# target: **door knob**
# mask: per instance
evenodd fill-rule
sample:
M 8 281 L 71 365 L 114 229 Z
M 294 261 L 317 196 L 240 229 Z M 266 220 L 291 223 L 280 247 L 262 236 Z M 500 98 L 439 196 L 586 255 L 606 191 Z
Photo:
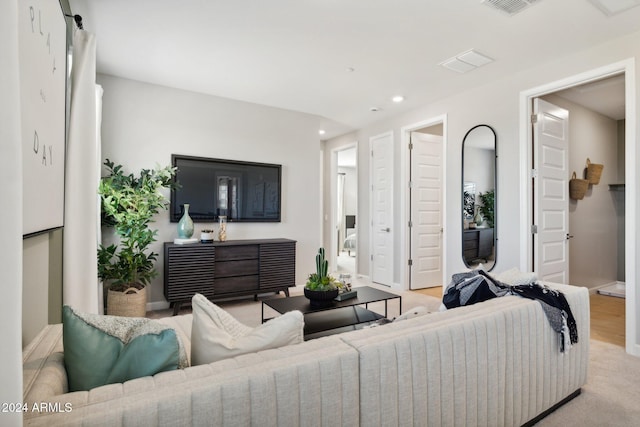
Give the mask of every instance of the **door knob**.
M 568 232 L 566 235 L 566 239 L 568 240 L 574 237 L 574 236 L 569 234 Z
M 385 232 L 390 232 L 390 228 L 388 227 L 387 228 L 383 228 L 379 230 Z

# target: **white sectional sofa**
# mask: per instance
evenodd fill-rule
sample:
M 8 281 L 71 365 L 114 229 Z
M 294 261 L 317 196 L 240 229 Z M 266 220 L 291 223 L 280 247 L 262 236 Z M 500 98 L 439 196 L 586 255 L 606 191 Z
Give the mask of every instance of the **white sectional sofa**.
M 213 363 L 99 387 L 89 391 L 68 393 L 63 358 L 61 325 L 48 326 L 24 351 L 24 400 L 27 406 L 45 402 L 50 410 L 24 412 L 25 425 L 177 426 L 189 425 L 238 426 L 252 425 L 269 426 L 410 426 L 414 425 L 435 426 L 517 426 L 527 424 L 567 398 L 575 396 L 586 382 L 589 347 L 589 300 L 587 288 L 553 285 L 565 294 L 577 323 L 579 342 L 566 352 L 560 352 L 557 335 L 550 326 L 538 302 L 511 296 L 376 327 L 313 340 L 300 344 L 245 355 Z M 191 314 L 162 320 L 174 326 L 189 348 Z

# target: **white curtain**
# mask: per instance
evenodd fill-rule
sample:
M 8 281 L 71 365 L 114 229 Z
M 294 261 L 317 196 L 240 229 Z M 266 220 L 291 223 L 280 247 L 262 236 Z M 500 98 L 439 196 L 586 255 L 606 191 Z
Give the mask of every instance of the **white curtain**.
M 100 166 L 99 127 L 97 118 L 96 93 L 96 43 L 94 35 L 84 30 L 75 30 L 73 38 L 70 114 L 65 176 L 65 210 L 63 256 L 63 303 L 83 312 L 99 313 L 102 294 L 97 277 L 97 251 L 99 228 L 99 210 L 96 202 L 98 181 L 100 176 Z

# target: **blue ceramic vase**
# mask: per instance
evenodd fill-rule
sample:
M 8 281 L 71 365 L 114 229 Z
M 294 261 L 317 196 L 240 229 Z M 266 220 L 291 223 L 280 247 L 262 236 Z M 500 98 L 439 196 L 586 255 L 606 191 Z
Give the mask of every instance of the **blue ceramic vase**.
M 194 225 L 192 220 L 189 215 L 189 204 L 184 204 L 184 213 L 178 223 L 178 237 L 181 239 L 187 239 L 192 237 L 194 230 Z

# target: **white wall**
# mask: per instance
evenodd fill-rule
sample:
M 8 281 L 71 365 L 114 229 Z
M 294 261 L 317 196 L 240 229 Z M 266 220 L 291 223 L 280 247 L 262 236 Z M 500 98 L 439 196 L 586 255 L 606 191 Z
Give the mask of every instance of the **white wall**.
M 229 239 L 274 238 L 281 237 L 297 240 L 296 278 L 298 284 L 303 284 L 310 272 L 314 270 L 315 254 L 319 246 L 321 209 L 319 188 L 320 172 L 319 168 L 320 144 L 318 137 L 319 118 L 310 115 L 143 83 L 99 74 L 98 83 L 104 87 L 102 134 L 102 157 L 124 165 L 128 172 L 170 163 L 172 153 L 217 158 L 282 164 L 282 223 L 230 223 L 227 230 Z M 161 255 L 157 264 L 158 276 L 152 283 L 150 302 L 164 302 L 162 242 L 171 241 L 177 236 L 177 224 L 169 222 L 169 212 L 161 212 L 155 223 L 158 229 L 158 240 L 152 249 Z M 212 224 L 196 223 L 195 235 Z
M 555 95 L 547 95 L 544 99 L 569 111 L 569 171 L 575 171 L 579 178 L 583 178 L 587 157 L 592 162 L 604 165 L 599 185 L 590 185 L 583 200 L 569 200 L 569 233 L 574 236 L 570 241 L 569 252 L 569 284 L 593 288 L 616 282 L 617 278 L 618 250 L 618 216 L 616 212 L 616 193 L 609 191 L 608 184 L 618 183 L 618 158 L 617 121 L 602 115 Z
M 0 304 L 0 335 L 3 343 L 0 348 L 0 403 L 22 402 L 22 347 L 21 343 L 22 313 L 22 167 L 20 119 L 20 99 L 19 92 L 17 0 L 0 1 L 0 55 L 3 59 L 3 64 L 0 68 L 0 153 L 0 198 L 4 204 L 0 212 L 0 235 L 3 241 L 0 256 L 0 270 L 2 274 L 2 296 Z M 22 426 L 22 413 L 0 413 L 0 425 Z

